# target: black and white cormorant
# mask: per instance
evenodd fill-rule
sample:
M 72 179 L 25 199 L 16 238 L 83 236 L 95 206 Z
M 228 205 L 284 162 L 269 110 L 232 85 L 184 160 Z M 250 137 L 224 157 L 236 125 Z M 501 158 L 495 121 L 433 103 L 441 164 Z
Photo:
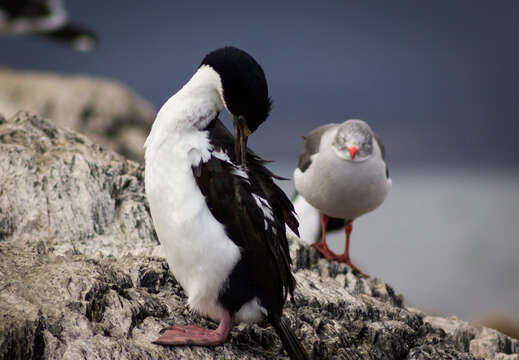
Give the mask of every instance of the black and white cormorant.
M 293 296 L 296 281 L 291 273 L 289 251 L 285 233 L 285 224 L 296 233 L 298 225 L 291 202 L 273 181 L 274 176 L 264 165 L 264 161 L 246 147 L 246 139 L 267 117 L 271 107 L 265 75 L 259 64 L 244 51 L 231 47 L 225 47 L 209 53 L 191 79 L 163 105 L 158 114 L 145 144 L 146 154 L 145 186 L 155 227 L 171 271 L 186 292 L 190 308 L 220 323 L 214 331 L 194 326 L 171 326 L 155 342 L 166 345 L 192 344 L 205 345 L 222 344 L 227 338 L 234 322 L 254 322 L 267 319 L 280 336 L 286 350 L 293 359 L 308 359 L 307 354 L 282 316 L 283 307 L 288 295 Z M 218 118 L 219 113 L 225 107 L 232 116 L 237 137 L 233 137 Z
M 375 135 L 368 124 L 361 120 L 352 119 L 340 124 L 328 124 L 315 129 L 305 137 L 305 147 L 299 159 L 298 167 L 294 172 L 295 187 L 298 193 L 294 201 L 294 206 L 299 216 L 301 237 L 306 243 L 311 243 L 329 260 L 344 262 L 354 270 L 364 275 L 351 261 L 349 254 L 350 237 L 353 221 L 360 216 L 373 210 L 382 204 L 391 188 L 392 184 L 384 157 L 384 147 L 379 137 Z M 326 232 L 331 227 L 335 229 L 342 226 L 345 228 L 346 241 L 344 254 L 338 255 L 334 253 L 326 245 Z M 319 216 L 321 228 L 319 232 Z
M 69 22 L 67 13 L 64 8 L 61 0 L 0 0 L 0 35 L 8 35 L 37 34 L 55 40 L 66 43 L 70 46 L 79 51 L 89 51 L 95 48 L 97 41 L 97 37 L 93 32 L 78 25 Z

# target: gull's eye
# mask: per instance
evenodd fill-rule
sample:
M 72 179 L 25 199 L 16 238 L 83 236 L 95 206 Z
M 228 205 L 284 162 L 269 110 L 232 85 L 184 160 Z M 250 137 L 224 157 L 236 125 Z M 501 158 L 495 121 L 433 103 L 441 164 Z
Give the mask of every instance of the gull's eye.
M 346 141 L 346 139 L 343 133 L 339 133 L 336 138 L 335 142 L 340 146 L 344 146 L 344 145 Z

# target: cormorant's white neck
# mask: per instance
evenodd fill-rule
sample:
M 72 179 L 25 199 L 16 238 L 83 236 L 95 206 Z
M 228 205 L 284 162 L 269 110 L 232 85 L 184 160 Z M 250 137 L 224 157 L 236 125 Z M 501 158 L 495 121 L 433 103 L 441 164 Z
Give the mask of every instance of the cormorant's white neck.
M 182 88 L 179 92 L 188 92 L 188 93 L 193 91 L 197 92 L 201 90 L 204 91 L 212 92 L 216 91 L 220 106 L 223 107 L 224 104 L 222 82 L 219 74 L 211 67 L 207 65 L 202 65 L 195 73 L 191 78 Z
M 214 69 L 206 65 L 202 65 L 186 84 L 165 103 L 159 111 L 155 120 L 151 131 L 144 146 L 147 148 L 151 143 L 160 142 L 166 137 L 182 133 L 183 131 L 198 130 L 204 129 L 217 115 L 222 110 L 225 105 L 223 98 L 223 92 L 221 79 L 218 73 Z

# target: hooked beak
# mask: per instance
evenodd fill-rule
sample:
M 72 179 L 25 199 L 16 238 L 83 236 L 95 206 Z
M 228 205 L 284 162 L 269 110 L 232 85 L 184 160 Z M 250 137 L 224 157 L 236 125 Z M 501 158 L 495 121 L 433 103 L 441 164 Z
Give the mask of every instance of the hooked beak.
M 355 146 L 357 145 L 353 145 L 348 147 L 347 148 L 347 149 L 350 154 L 351 159 L 353 160 L 355 157 L 358 151 L 357 147 Z
M 236 137 L 235 146 L 235 154 L 236 160 L 240 162 L 242 167 L 245 169 L 247 168 L 246 161 L 246 148 L 248 137 L 251 133 L 247 126 L 244 116 L 236 116 L 232 115 L 233 122 L 235 131 L 235 139 Z

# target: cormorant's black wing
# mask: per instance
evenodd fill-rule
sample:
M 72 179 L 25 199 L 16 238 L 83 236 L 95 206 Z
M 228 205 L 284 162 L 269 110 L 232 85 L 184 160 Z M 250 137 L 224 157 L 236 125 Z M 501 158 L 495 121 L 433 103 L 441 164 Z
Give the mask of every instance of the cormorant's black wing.
M 295 280 L 290 269 L 291 263 L 285 229 L 285 223 L 297 234 L 298 225 L 291 202 L 282 191 L 273 181 L 274 175 L 264 166 L 265 162 L 249 150 L 247 154 L 247 165 L 248 169 L 245 174 L 237 164 L 234 153 L 234 138 L 218 119 L 214 119 L 207 128 L 213 149 L 211 158 L 193 167 L 193 173 L 200 189 L 213 216 L 224 225 L 228 237 L 240 248 L 242 256 L 229 278 L 229 287 L 233 292 L 225 291 L 219 296 L 223 304 L 232 311 L 237 311 L 242 304 L 257 296 L 261 301 L 261 305 L 270 311 L 281 313 L 282 307 L 288 293 L 293 294 Z

